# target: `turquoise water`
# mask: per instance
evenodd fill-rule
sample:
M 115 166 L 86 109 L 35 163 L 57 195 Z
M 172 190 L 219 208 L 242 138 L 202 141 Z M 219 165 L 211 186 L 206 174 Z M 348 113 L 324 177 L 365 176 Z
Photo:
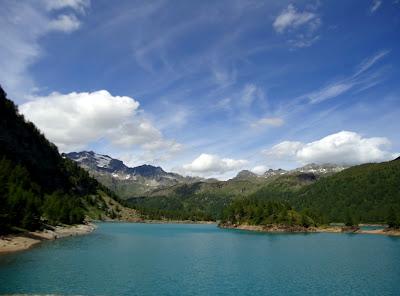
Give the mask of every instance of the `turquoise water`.
M 231 230 L 222 230 L 212 225 L 101 223 L 94 234 L 44 243 L 28 251 L 0 256 L 0 294 L 28 293 L 33 294 L 89 295 L 400 295 L 400 238 L 377 235 L 347 234 L 265 234 Z

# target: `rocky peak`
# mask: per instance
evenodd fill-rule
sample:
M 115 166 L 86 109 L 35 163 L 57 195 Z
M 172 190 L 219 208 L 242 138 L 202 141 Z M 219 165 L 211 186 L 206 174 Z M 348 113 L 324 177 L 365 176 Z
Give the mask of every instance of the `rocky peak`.
M 339 172 L 347 168 L 348 166 L 332 164 L 328 163 L 324 164 L 318 164 L 312 163 L 296 169 L 292 171 L 296 172 L 307 173 L 321 174 L 334 173 Z
M 271 169 L 267 170 L 263 175 L 265 177 L 269 177 L 278 175 L 282 175 L 287 173 L 287 171 L 280 168 L 276 170 Z
M 246 179 L 257 178 L 258 176 L 258 175 L 248 170 L 243 170 L 239 172 L 234 179 L 238 179 L 242 180 Z

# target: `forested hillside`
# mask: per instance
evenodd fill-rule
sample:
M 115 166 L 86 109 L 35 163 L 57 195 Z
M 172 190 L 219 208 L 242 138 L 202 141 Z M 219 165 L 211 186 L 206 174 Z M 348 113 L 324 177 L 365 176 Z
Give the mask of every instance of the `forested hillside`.
M 393 161 L 355 166 L 329 176 L 318 176 L 311 173 L 295 173 L 272 177 L 255 182 L 248 180 L 232 180 L 206 183 L 201 182 L 176 186 L 153 192 L 150 196 L 132 198 L 128 200 L 134 207 L 138 209 L 149 218 L 158 219 L 162 218 L 204 220 L 221 220 L 253 224 L 274 222 L 299 223 L 303 225 L 324 224 L 336 222 L 352 225 L 360 223 L 387 223 L 393 226 L 400 225 L 400 159 Z M 270 204 L 275 201 L 279 204 Z
M 297 208 L 309 208 L 321 214 L 325 220 L 331 222 L 344 221 L 350 218 L 357 222 L 386 222 L 391 211 L 395 213 L 396 219 L 400 219 L 400 159 L 387 162 L 366 164 L 353 167 L 334 175 L 320 180 L 314 184 L 306 187 L 301 190 L 297 196 L 292 200 L 292 204 Z
M 32 123 L 26 121 L 23 116 L 19 114 L 16 106 L 11 100 L 7 99 L 4 91 L 0 86 L 0 219 L 0 232 L 5 233 L 19 228 L 32 230 L 40 228 L 44 223 L 53 224 L 63 223 L 70 224 L 82 222 L 86 214 L 92 213 L 107 215 L 109 210 L 105 202 L 99 194 L 99 190 L 109 191 L 89 176 L 87 172 L 80 168 L 73 162 L 60 156 L 55 145 L 49 142 Z
M 225 211 L 224 219 L 232 222 L 237 221 L 252 224 L 265 224 L 272 220 L 268 206 L 269 202 L 282 202 L 292 207 L 302 215 L 311 218 L 307 223 L 325 224 L 335 222 L 339 222 L 351 225 L 362 223 L 386 223 L 393 227 L 400 226 L 400 159 L 387 162 L 366 164 L 352 167 L 331 176 L 320 178 L 315 181 L 311 175 L 285 176 L 276 179 L 248 196 L 232 203 Z M 275 217 L 275 221 L 285 221 L 289 223 L 293 215 L 288 210 L 282 212 L 279 217 Z
M 257 194 L 262 196 L 267 195 L 270 197 L 283 197 L 304 186 L 316 181 L 316 176 L 312 174 L 296 173 L 295 174 L 280 176 L 274 176 L 267 178 L 241 179 L 236 178 L 226 181 L 201 182 L 179 185 L 164 189 L 156 190 L 147 196 L 141 197 L 134 197 L 126 200 L 132 205 L 150 218 L 155 219 L 163 218 L 180 219 L 207 220 L 219 220 L 223 218 L 224 211 L 233 201 Z

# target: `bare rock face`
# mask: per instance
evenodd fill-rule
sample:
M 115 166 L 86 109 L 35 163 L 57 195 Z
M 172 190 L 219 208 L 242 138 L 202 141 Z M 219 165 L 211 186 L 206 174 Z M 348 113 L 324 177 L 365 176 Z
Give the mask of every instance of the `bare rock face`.
M 199 180 L 199 178 L 193 177 L 185 177 L 178 174 L 164 171 L 161 167 L 146 164 L 135 167 L 129 167 L 119 160 L 106 155 L 99 154 L 92 151 L 84 151 L 80 152 L 73 152 L 62 155 L 76 162 L 93 176 L 103 183 L 117 186 L 134 188 L 135 193 L 144 193 L 148 191 L 168 186 L 172 186 L 177 184 L 192 183 Z M 112 187 L 111 189 L 118 191 L 118 188 Z

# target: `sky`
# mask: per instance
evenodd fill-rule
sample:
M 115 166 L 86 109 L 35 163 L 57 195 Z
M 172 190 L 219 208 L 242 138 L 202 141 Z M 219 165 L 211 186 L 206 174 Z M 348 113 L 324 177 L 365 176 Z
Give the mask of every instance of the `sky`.
M 350 165 L 390 160 L 400 155 L 400 139 L 398 131 L 400 124 L 400 6 L 399 0 L 331 1 L 240 1 L 232 0 L 206 1 L 160 0 L 148 1 L 30 0 L 22 1 L 0 0 L 0 83 L 10 98 L 19 105 L 19 111 L 37 126 L 63 152 L 90 150 L 120 159 L 130 166 L 153 164 L 181 174 L 228 179 L 244 168 L 260 174 L 269 169 L 290 169 L 310 163 L 333 163 Z

